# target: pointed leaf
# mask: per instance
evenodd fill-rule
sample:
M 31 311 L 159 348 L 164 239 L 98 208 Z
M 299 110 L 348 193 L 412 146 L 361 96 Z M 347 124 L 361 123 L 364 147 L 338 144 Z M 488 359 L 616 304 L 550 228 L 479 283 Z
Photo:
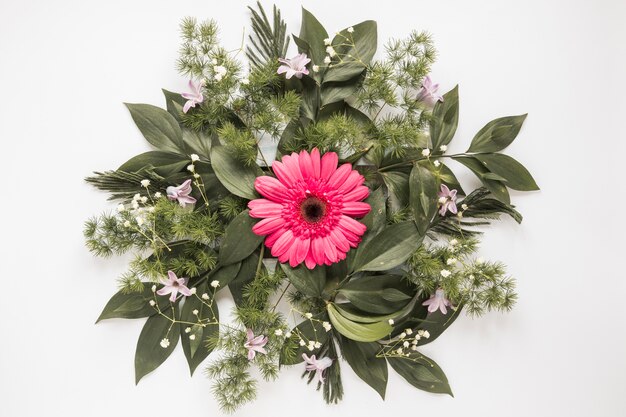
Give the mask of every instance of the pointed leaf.
M 377 233 L 386 225 L 386 201 L 382 187 L 380 187 L 372 192 L 371 191 L 369 197 L 364 201 L 369 204 L 371 208 L 370 212 L 360 221 L 367 226 L 367 230 L 373 233 Z
M 307 42 L 310 48 L 310 57 L 313 63 L 321 66 L 323 65 L 323 61 L 326 55 L 324 40 L 328 37 L 328 33 L 314 15 L 302 7 L 302 17 L 301 30 L 299 38 Z
M 141 132 L 148 142 L 158 149 L 158 150 L 186 154 L 186 150 L 182 138 L 182 132 L 176 119 L 166 111 L 158 107 L 146 104 L 139 104 L 125 103 L 133 119 Z
M 507 155 L 501 154 L 481 154 L 474 157 L 482 163 L 486 168 L 493 173 L 500 176 L 506 180 L 506 186 L 515 190 L 526 191 L 540 190 L 534 179 L 525 167 L 513 158 Z
M 343 356 L 358 376 L 371 387 L 384 399 L 388 377 L 388 370 L 387 363 L 384 358 L 380 358 L 375 355 L 381 350 L 379 344 L 374 342 L 368 343 L 364 343 L 356 342 L 346 338 L 341 338 L 341 348 Z
M 335 330 L 344 336 L 355 341 L 370 342 L 376 341 L 390 334 L 393 328 L 386 322 L 362 323 L 355 322 L 341 315 L 333 303 L 327 303 L 327 309 L 329 318 Z
M 115 318 L 134 319 L 148 317 L 157 314 L 157 310 L 148 303 L 156 298 L 151 290 L 151 285 L 144 285 L 144 289 L 139 292 L 124 293 L 121 291 L 117 292 L 109 301 L 104 308 L 97 320 L 96 323 L 102 320 Z M 164 297 L 156 297 L 162 310 L 169 308 L 169 301 Z
M 467 152 L 497 152 L 502 150 L 511 144 L 518 134 L 527 115 L 527 114 L 503 117 L 494 120 L 488 123 L 475 135 Z
M 293 268 L 287 263 L 281 263 L 280 266 L 286 274 L 288 279 L 294 286 L 300 292 L 311 297 L 321 297 L 326 281 L 326 270 L 325 266 L 317 266 L 313 269 L 309 269 L 303 264 Z
M 179 341 L 180 323 L 172 324 L 172 321 L 160 315 L 154 315 L 148 319 L 142 330 L 138 340 L 135 356 L 135 382 L 138 383 L 141 378 L 159 367 L 170 355 Z M 161 347 L 161 341 L 167 338 L 170 344 L 165 348 Z
M 129 172 L 136 172 L 148 167 L 152 167 L 154 171 L 159 175 L 166 177 L 179 172 L 190 163 L 190 159 L 185 155 L 177 153 L 158 151 L 149 151 L 136 156 L 132 158 L 120 166 L 118 170 Z
M 432 146 L 434 150 L 438 150 L 440 146 L 449 144 L 453 138 L 457 128 L 459 113 L 459 108 L 458 85 L 450 91 L 443 95 L 444 101 L 435 103 L 430 124 L 430 133 Z
M 482 163 L 472 156 L 464 156 L 462 157 L 455 157 L 451 158 L 468 167 L 481 181 L 486 188 L 500 201 L 506 204 L 510 204 L 510 197 L 507 189 L 504 183 L 500 181 L 488 178 L 489 171 Z
M 255 251 L 264 240 L 264 236 L 256 235 L 251 229 L 257 221 L 249 216 L 249 211 L 245 210 L 233 219 L 225 231 L 218 256 L 218 260 L 221 265 L 229 265 L 240 261 L 246 258 Z
M 409 182 L 411 207 L 418 231 L 423 236 L 430 226 L 431 222 L 437 211 L 437 198 L 438 186 L 437 179 L 430 168 L 431 166 L 430 162 L 425 160 L 415 163 L 410 175 Z
M 216 146 L 211 148 L 211 163 L 214 171 L 219 180 L 229 191 L 237 196 L 248 199 L 253 199 L 258 198 L 254 185 L 256 177 L 263 175 L 262 171 L 257 165 L 251 166 L 246 166 L 239 161 L 223 146 Z
M 387 361 L 392 368 L 412 385 L 418 389 L 433 393 L 444 393 L 452 396 L 452 392 L 450 388 L 446 377 L 442 369 L 433 360 L 418 352 L 412 352 L 409 357 L 389 357 Z

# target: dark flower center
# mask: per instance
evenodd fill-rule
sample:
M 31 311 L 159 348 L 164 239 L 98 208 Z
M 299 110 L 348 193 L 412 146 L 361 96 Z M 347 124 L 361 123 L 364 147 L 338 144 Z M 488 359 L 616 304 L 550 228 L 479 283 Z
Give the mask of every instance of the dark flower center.
M 308 197 L 301 203 L 300 210 L 302 216 L 305 221 L 309 223 L 316 223 L 320 221 L 325 216 L 326 212 L 326 203 L 322 201 L 316 197 Z
M 178 287 L 179 285 L 178 281 L 174 281 L 172 284 L 173 287 Z

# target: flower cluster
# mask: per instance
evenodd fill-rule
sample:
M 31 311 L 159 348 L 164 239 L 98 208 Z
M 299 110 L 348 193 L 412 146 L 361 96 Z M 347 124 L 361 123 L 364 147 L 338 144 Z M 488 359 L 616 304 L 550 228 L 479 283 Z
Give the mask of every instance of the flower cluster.
M 330 35 L 314 15 L 304 9 L 297 54 L 289 53 L 289 33 L 278 9 L 273 9 L 273 23 L 259 4 L 259 10 L 251 9 L 253 29 L 247 47 L 230 52 L 219 45 L 217 23 L 183 20 L 179 70 L 189 81 L 184 93 L 165 91 L 166 109 L 144 104 L 127 105 L 139 130 L 156 150 L 131 158 L 116 170 L 96 173 L 86 180 L 118 202 L 115 210 L 87 221 L 84 232 L 88 248 L 98 256 L 133 253 L 129 269 L 120 279 L 120 290 L 110 299 L 99 318 L 147 318 L 136 349 L 136 382 L 157 368 L 180 343 L 191 372 L 206 362 L 206 373 L 213 381 L 216 400 L 229 413 L 257 396 L 256 374 L 267 381 L 277 378 L 281 366 L 300 366 L 304 378 L 318 386 L 326 403 L 336 403 L 342 398 L 341 359 L 384 398 L 389 366 L 417 388 L 434 393 L 453 393 L 441 366 L 420 352 L 423 345 L 435 341 L 463 311 L 476 317 L 491 310 L 509 310 L 516 301 L 515 283 L 500 262 L 486 261 L 477 256 L 479 235 L 490 222 L 505 214 L 521 223 L 521 216 L 511 204 L 509 189 L 528 191 L 539 189 L 531 175 L 521 164 L 502 152 L 519 134 L 525 115 L 495 118 L 476 134 L 465 153 L 447 154 L 459 119 L 458 87 L 443 94 L 429 71 L 436 55 L 429 34 L 417 32 L 388 44 L 384 55 L 377 59 L 376 22 L 364 21 Z M 448 163 L 451 159 L 475 174 L 482 186 L 466 193 Z M 236 305 L 232 320 L 221 319 L 216 294 L 227 287 Z

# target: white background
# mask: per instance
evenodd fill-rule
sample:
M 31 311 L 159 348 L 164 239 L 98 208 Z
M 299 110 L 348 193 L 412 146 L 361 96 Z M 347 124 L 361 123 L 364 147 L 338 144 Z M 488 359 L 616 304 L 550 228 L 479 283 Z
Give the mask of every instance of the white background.
M 443 337 L 423 350 L 445 369 L 456 397 L 439 396 L 417 391 L 391 371 L 385 403 L 344 365 L 345 399 L 339 406 L 325 406 L 320 395 L 300 379 L 300 367 L 283 371 L 277 383 L 261 383 L 257 402 L 242 409 L 237 416 L 399 415 L 480 416 L 626 416 L 626 341 L 624 303 L 626 282 L 622 268 L 624 246 L 624 168 L 625 144 L 626 8 L 623 1 L 536 1 L 352 1 L 303 1 L 331 32 L 369 18 L 379 21 L 379 40 L 407 35 L 414 28 L 432 32 L 440 54 L 432 76 L 446 91 L 460 83 L 461 117 L 453 151 L 463 151 L 474 133 L 488 121 L 503 115 L 530 113 L 521 133 L 508 152 L 528 166 L 543 190 L 535 193 L 514 193 L 512 198 L 526 218 L 521 226 L 507 219 L 488 229 L 481 252 L 486 258 L 504 261 L 519 282 L 520 302 L 511 314 L 492 313 L 480 320 L 460 319 Z M 81 179 L 92 171 L 114 168 L 130 157 L 148 149 L 121 102 L 142 102 L 163 105 L 160 87 L 182 92 L 186 82 L 176 73 L 179 19 L 187 15 L 218 20 L 225 46 L 237 49 L 249 17 L 242 1 L 18 1 L 0 0 L 0 130 L 2 170 L 0 345 L 0 416 L 42 416 L 221 415 L 210 393 L 210 382 L 199 372 L 191 379 L 180 347 L 159 370 L 133 385 L 133 355 L 142 322 L 115 320 L 93 325 L 102 307 L 116 289 L 115 278 L 124 271 L 126 259 L 95 260 L 82 245 L 82 222 L 108 207 L 104 195 L 88 187 Z M 293 33 L 299 31 L 300 3 L 284 0 L 278 2 Z

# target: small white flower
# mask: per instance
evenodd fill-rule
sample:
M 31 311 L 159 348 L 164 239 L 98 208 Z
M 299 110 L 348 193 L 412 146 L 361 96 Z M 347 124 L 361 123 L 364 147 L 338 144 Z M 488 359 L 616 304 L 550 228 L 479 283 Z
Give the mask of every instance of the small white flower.
M 145 220 L 141 217 L 136 217 L 136 219 L 135 219 L 138 225 L 141 226 L 144 224 Z
M 402 348 L 398 348 L 397 350 L 396 348 L 396 353 L 399 354 L 403 354 L 403 350 Z
M 415 336 L 415 344 L 417 344 L 417 343 L 421 338 L 422 336 L 419 334 Z M 423 331 L 421 331 L 417 332 L 419 333 L 421 332 L 423 335 Z
M 154 213 L 156 209 L 154 208 L 156 207 L 150 207 L 146 210 L 150 213 Z
M 324 321 L 322 324 L 322 326 L 325 330 L 327 332 L 331 330 L 332 329 L 332 325 L 328 322 Z
M 428 339 L 430 337 L 430 333 L 426 330 L 424 330 L 423 335 L 424 338 Z
M 285 335 L 286 338 L 290 338 L 292 335 L 292 334 L 289 330 Z
M 149 303 L 150 306 L 154 307 L 156 304 L 157 303 L 153 300 L 150 300 Z
M 201 297 L 202 299 L 207 300 L 209 299 L 209 295 L 207 293 L 203 293 Z
M 143 204 L 147 203 L 148 199 L 148 197 L 144 196 L 142 198 L 141 196 L 141 201 Z
M 214 73 L 215 71 L 214 79 L 217 81 L 221 81 L 226 74 L 227 74 L 227 70 L 226 68 L 222 66 L 217 65 L 213 67 Z
M 424 330 L 418 330 L 418 336 L 420 336 L 420 337 L 424 335 Z
M 463 217 L 463 213 L 464 212 L 460 211 L 457 213 L 457 217 L 459 218 L 462 218 Z
M 189 339 L 193 341 L 194 339 L 195 341 L 196 336 L 193 334 L 189 336 Z
M 319 342 L 315 342 L 314 347 L 318 349 L 323 345 Z
M 431 152 L 430 153 L 430 149 L 426 148 L 424 148 L 421 153 L 423 155 L 421 156 L 427 157 L 429 156 Z
M 192 164 L 191 164 L 187 166 L 187 170 L 191 172 L 195 172 L 195 166 Z
M 466 204 L 462 204 L 461 206 L 462 210 L 466 210 L 468 209 L 468 205 Z
M 458 241 L 457 239 L 453 239 L 449 241 L 449 244 L 452 246 L 456 245 L 457 243 L 458 245 Z
M 133 200 L 134 201 L 140 200 L 141 199 L 141 195 L 138 193 L 134 195 Z
M 280 336 L 284 334 L 283 333 L 282 329 L 278 329 L 274 331 L 274 333 L 276 336 Z
M 446 152 L 448 148 L 447 145 L 441 145 L 439 149 L 441 150 L 439 151 Z
M 192 327 L 186 327 L 185 329 L 185 333 L 190 333 L 192 329 L 190 328 Z
M 123 224 L 124 227 L 129 228 L 131 225 L 130 221 L 126 220 Z
M 190 157 L 192 162 L 195 162 L 199 160 L 201 158 L 196 154 L 191 154 Z
M 150 186 L 150 180 L 146 179 L 142 180 L 141 181 L 141 186 L 147 188 Z
M 134 200 L 133 199 L 132 205 L 133 209 L 137 210 L 139 208 L 139 204 L 138 201 Z
M 353 27 L 349 27 L 347 30 L 348 33 L 352 33 L 354 32 L 354 28 Z
M 476 263 L 479 264 L 479 265 L 484 263 L 484 258 L 480 257 L 476 259 Z
M 196 173 L 195 174 L 194 172 L 193 177 L 196 179 L 200 178 L 200 175 Z
M 313 351 L 315 349 L 314 345 L 308 345 L 307 348 L 309 351 Z
M 411 350 L 416 351 L 417 351 L 417 347 L 418 346 L 414 345 L 412 347 L 411 345 Z
M 320 69 L 318 65 L 313 65 L 312 68 L 313 72 L 319 72 Z
M 448 270 L 445 269 L 440 272 L 441 276 L 443 276 L 445 278 L 449 277 L 451 274 L 452 273 Z
M 407 328 L 406 330 L 405 328 L 405 333 L 409 335 L 410 335 L 414 332 L 413 331 L 411 328 Z
M 475 276 L 472 274 L 470 274 L 469 277 L 472 281 L 473 280 L 475 279 Z
M 410 345 L 411 344 L 407 341 L 404 341 L 403 343 L 403 347 L 408 348 Z
M 405 332 L 401 332 L 403 333 L 400 333 L 398 337 L 401 339 L 404 339 L 406 337 L 406 333 Z
M 192 287 L 191 289 L 190 287 L 190 293 L 193 294 L 191 295 L 196 294 L 197 290 L 197 288 L 196 287 Z
M 324 59 L 324 63 L 326 64 L 330 64 L 331 62 L 331 58 L 330 56 L 326 56 Z
M 324 44 L 328 46 L 331 45 L 332 41 L 330 38 L 326 38 L 325 40 L 324 38 Z
M 166 348 L 170 345 L 169 339 L 165 338 L 161 340 L 160 345 L 161 347 L 165 349 Z
M 388 322 L 389 325 L 393 326 L 395 322 L 393 319 L 389 319 Z
M 249 79 L 248 78 L 244 78 L 241 80 L 241 84 L 244 85 L 249 85 L 250 83 Z
M 308 319 L 311 319 L 313 317 L 312 313 L 308 312 L 303 315 Z
M 157 191 L 154 195 L 154 198 L 158 199 L 162 197 L 162 193 L 158 192 Z
M 216 288 L 220 286 L 220 284 L 218 280 L 214 280 L 210 283 L 211 287 Z
M 117 207 L 117 211 L 119 212 L 123 212 L 125 209 L 125 205 L 123 204 L 119 204 Z
M 155 286 L 157 285 L 152 285 L 151 290 L 152 292 L 156 292 L 157 287 Z
M 435 160 L 433 163 L 435 167 L 439 167 L 441 164 L 439 160 Z
M 218 62 L 216 58 L 213 58 L 211 61 L 211 62 L 213 65 L 217 65 Z
M 306 343 L 302 338 L 299 343 L 300 346 L 304 347 L 306 344 Z
M 327 46 L 326 51 L 330 57 L 334 57 L 336 54 L 336 52 L 332 46 Z
M 200 312 L 196 309 L 195 308 L 192 312 L 192 314 L 197 316 L 199 313 Z
M 452 265 L 456 263 L 457 261 L 457 259 L 455 258 L 449 258 L 446 262 L 447 265 Z

